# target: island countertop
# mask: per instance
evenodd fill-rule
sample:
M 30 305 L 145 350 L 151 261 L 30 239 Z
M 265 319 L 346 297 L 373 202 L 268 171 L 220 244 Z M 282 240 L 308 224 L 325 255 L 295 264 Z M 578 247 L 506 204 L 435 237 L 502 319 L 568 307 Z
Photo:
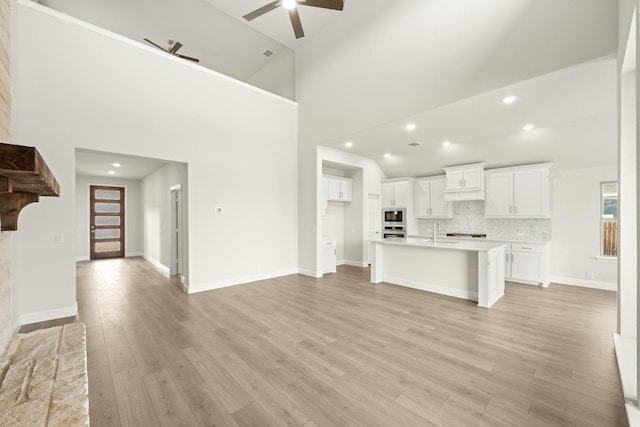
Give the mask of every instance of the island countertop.
M 444 239 L 437 238 L 435 244 L 431 238 L 421 237 L 410 237 L 406 238 L 397 238 L 375 239 L 369 240 L 372 244 L 395 245 L 444 249 L 455 250 L 473 251 L 478 252 L 486 252 L 507 244 L 494 241 L 463 239 Z

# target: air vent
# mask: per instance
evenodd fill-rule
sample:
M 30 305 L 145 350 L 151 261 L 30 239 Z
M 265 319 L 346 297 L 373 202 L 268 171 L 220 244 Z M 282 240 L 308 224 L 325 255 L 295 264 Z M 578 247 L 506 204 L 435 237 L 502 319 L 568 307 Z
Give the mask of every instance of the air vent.
M 269 50 L 265 50 L 263 53 L 264 56 L 269 57 L 273 55 L 273 52 Z
M 417 142 L 413 142 L 408 144 L 413 147 L 420 146 L 421 144 Z

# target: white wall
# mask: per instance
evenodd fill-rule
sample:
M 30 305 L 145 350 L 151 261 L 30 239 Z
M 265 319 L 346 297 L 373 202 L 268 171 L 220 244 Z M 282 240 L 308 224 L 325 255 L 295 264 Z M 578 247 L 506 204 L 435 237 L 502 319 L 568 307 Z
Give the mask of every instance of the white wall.
M 269 58 L 269 62 L 252 76 L 245 81 L 250 84 L 294 101 L 295 97 L 295 55 L 293 51 L 287 49 L 280 52 Z
M 14 90 L 14 142 L 38 147 L 61 185 L 61 198 L 41 198 L 38 209 L 27 207 L 21 215 L 22 232 L 14 238 L 13 257 L 14 280 L 20 293 L 20 311 L 33 321 L 67 315 L 75 309 L 75 192 L 74 149 L 79 148 L 178 161 L 189 164 L 189 291 L 242 282 L 258 275 L 267 276 L 296 271 L 297 264 L 297 116 L 297 104 L 197 66 L 166 55 L 154 49 L 69 18 L 27 1 L 21 1 L 15 11 L 19 21 L 13 73 L 20 75 Z M 56 232 L 65 235 L 64 243 L 54 243 Z M 213 215 L 215 206 L 224 207 L 224 214 Z
M 558 170 L 552 168 L 552 211 L 551 282 L 573 284 L 615 290 L 617 279 L 617 264 L 613 262 L 602 262 L 595 259 L 600 253 L 600 183 L 606 181 L 617 181 L 617 167 L 613 165 L 604 167 Z M 594 280 L 587 280 L 587 272 L 594 272 Z
M 188 249 L 188 210 L 189 192 L 187 180 L 187 165 L 172 165 L 165 166 L 143 178 L 141 185 L 141 198 L 143 230 L 143 249 L 144 257 L 155 264 L 159 264 L 169 271 L 171 260 L 171 193 L 170 188 L 177 185 L 181 185 L 182 195 L 182 232 L 183 242 L 182 247 Z M 182 253 L 184 262 L 182 276 L 188 279 L 189 266 L 188 259 L 188 252 Z
M 125 256 L 137 256 L 142 255 L 142 242 L 141 238 L 142 220 L 140 205 L 140 180 L 134 180 L 77 175 L 76 178 L 76 250 L 75 255 L 77 260 L 86 260 L 90 258 L 89 236 L 90 222 L 90 202 L 89 185 L 96 185 L 125 187 Z

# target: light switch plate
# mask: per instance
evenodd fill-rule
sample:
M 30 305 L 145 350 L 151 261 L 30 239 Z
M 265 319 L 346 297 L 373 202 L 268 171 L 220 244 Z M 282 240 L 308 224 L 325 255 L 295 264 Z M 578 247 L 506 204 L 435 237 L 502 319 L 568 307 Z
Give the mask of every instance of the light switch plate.
M 62 233 L 56 233 L 54 237 L 55 243 L 64 243 L 64 234 Z

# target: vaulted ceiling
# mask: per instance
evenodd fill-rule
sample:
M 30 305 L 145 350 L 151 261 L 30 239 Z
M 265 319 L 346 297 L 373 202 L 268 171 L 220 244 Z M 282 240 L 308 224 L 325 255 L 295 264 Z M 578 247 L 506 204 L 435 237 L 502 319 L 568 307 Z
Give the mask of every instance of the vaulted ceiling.
M 248 23 L 242 16 L 271 1 L 267 0 L 41 0 L 42 4 L 136 40 L 147 38 L 163 45 L 169 37 L 184 44 L 181 53 L 201 58 L 201 64 L 245 82 L 276 58 L 295 51 L 295 96 L 300 105 L 300 144 L 325 145 L 374 158 L 389 176 L 436 174 L 443 165 L 489 160 L 496 166 L 534 160 L 559 162 L 565 168 L 615 163 L 616 64 L 614 58 L 617 45 L 617 2 L 610 0 L 424 0 L 345 0 L 344 11 L 340 12 L 305 6 L 298 7 L 306 38 L 296 40 L 286 11 L 280 7 Z M 519 100 L 511 106 L 501 105 L 502 96 L 515 93 Z M 410 121 L 418 127 L 411 134 L 402 128 Z M 530 122 L 537 126 L 533 131 L 523 133 L 522 126 Z M 270 59 L 262 54 L 266 49 L 275 53 Z M 344 145 L 348 140 L 354 144 L 350 149 Z M 445 148 L 441 144 L 446 140 L 452 143 Z

